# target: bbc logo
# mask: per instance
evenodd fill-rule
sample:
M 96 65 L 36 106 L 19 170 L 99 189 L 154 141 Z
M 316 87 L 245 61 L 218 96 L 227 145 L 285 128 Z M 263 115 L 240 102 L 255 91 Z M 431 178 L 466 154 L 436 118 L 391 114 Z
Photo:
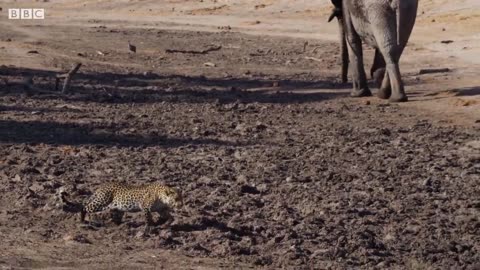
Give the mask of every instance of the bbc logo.
M 31 19 L 44 19 L 45 15 L 45 10 L 43 9 L 9 9 L 8 12 L 8 18 L 11 19 L 18 19 L 22 20 Z

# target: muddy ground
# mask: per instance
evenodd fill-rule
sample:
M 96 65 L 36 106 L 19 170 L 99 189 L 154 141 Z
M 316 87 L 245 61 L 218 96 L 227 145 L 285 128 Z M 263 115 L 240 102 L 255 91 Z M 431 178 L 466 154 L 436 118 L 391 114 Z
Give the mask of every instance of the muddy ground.
M 412 101 L 408 104 L 393 104 L 374 98 L 355 99 L 348 97 L 350 84 L 340 84 L 336 41 L 331 40 L 253 35 L 222 29 L 215 31 L 182 30 L 148 26 L 128 28 L 100 21 L 91 21 L 85 25 L 22 25 L 15 28 L 0 25 L 1 57 L 12 64 L 0 66 L 0 261 L 3 268 L 70 268 L 101 269 L 122 268 L 192 269 L 244 268 L 333 269 L 375 268 L 382 269 L 475 269 L 480 266 L 480 115 L 478 111 L 478 87 L 459 82 L 462 72 L 418 75 L 418 63 L 407 62 L 404 77 Z M 128 214 L 121 225 L 114 224 L 105 213 L 94 216 L 96 226 L 85 226 L 59 201 L 58 194 L 63 189 L 72 200 L 83 201 L 101 184 L 109 181 L 141 184 L 156 181 L 181 188 L 185 194 L 185 208 L 172 225 L 158 228 L 149 238 L 142 237 L 144 221 L 141 214 Z M 67 71 L 74 62 L 84 63 L 68 94 L 41 94 L 25 86 L 24 79 L 32 77 L 36 88 L 55 91 L 55 75 Z M 168 53 L 168 49 L 200 51 L 217 46 L 222 48 L 206 53 Z M 441 115 L 434 114 L 442 104 L 457 111 Z M 128 51 L 127 40 L 133 41 L 139 50 L 135 54 Z M 448 103 L 433 104 L 447 97 Z M 433 105 L 427 110 L 421 110 L 425 104 Z M 450 86 L 439 89 L 431 84 Z

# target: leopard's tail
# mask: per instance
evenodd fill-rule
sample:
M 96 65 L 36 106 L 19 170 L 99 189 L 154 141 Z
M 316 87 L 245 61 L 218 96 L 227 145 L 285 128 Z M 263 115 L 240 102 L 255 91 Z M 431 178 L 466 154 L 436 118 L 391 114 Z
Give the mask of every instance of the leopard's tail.
M 63 190 L 58 193 L 63 204 L 63 210 L 67 212 L 73 212 L 75 213 L 79 212 L 83 212 L 84 207 L 82 203 L 77 202 L 73 202 L 67 199 L 67 193 Z

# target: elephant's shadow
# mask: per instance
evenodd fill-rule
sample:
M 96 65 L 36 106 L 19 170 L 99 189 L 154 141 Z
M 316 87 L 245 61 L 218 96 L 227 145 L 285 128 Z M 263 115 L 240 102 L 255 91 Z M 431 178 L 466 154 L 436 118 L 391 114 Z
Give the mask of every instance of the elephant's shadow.
M 476 86 L 472 87 L 466 87 L 452 90 L 456 93 L 456 96 L 480 96 L 480 86 Z

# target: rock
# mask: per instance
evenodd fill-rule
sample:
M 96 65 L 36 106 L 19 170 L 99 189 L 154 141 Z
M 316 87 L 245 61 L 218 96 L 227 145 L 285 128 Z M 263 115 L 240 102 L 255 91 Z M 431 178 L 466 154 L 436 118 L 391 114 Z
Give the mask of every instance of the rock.
M 261 193 L 265 193 L 268 189 L 268 188 L 267 184 L 264 183 L 259 185 L 258 184 L 257 188 Z
M 202 184 L 211 185 L 209 184 L 213 183 L 213 179 L 209 177 L 205 176 L 201 176 L 198 180 L 199 183 L 204 183 Z
M 73 241 L 74 236 L 70 234 L 67 234 L 65 235 L 61 238 L 65 241 Z
M 74 235 L 70 234 L 66 234 L 62 239 L 66 242 L 76 242 L 84 244 L 92 244 L 92 243 L 86 236 L 79 234 Z
M 242 153 L 238 150 L 237 149 L 234 153 L 234 157 L 239 160 L 242 160 L 243 158 L 243 157 Z
M 150 71 L 146 71 L 141 74 L 146 77 L 150 77 L 154 74 Z
M 480 140 L 472 140 L 474 141 L 470 141 L 466 143 L 466 146 L 473 149 L 480 150 Z
M 248 130 L 248 129 L 245 124 L 239 124 L 235 127 L 235 131 L 237 131 L 243 134 L 247 132 Z
M 236 178 L 237 182 L 245 184 L 247 183 L 247 177 L 244 175 L 238 175 Z
M 211 62 L 207 62 L 203 64 L 204 66 L 209 67 L 216 67 L 216 64 Z
M 426 178 L 428 179 L 423 180 L 422 185 L 425 186 L 430 186 L 432 185 L 432 181 L 431 178 Z
M 135 238 L 138 239 L 145 238 L 146 235 L 144 230 L 140 230 L 135 234 Z
M 35 193 L 37 193 L 43 190 L 44 190 L 44 188 L 41 184 L 37 183 L 33 183 L 30 187 L 29 185 L 29 190 Z
M 21 176 L 17 174 L 12 178 L 13 183 L 14 182 L 21 182 L 22 180 Z

